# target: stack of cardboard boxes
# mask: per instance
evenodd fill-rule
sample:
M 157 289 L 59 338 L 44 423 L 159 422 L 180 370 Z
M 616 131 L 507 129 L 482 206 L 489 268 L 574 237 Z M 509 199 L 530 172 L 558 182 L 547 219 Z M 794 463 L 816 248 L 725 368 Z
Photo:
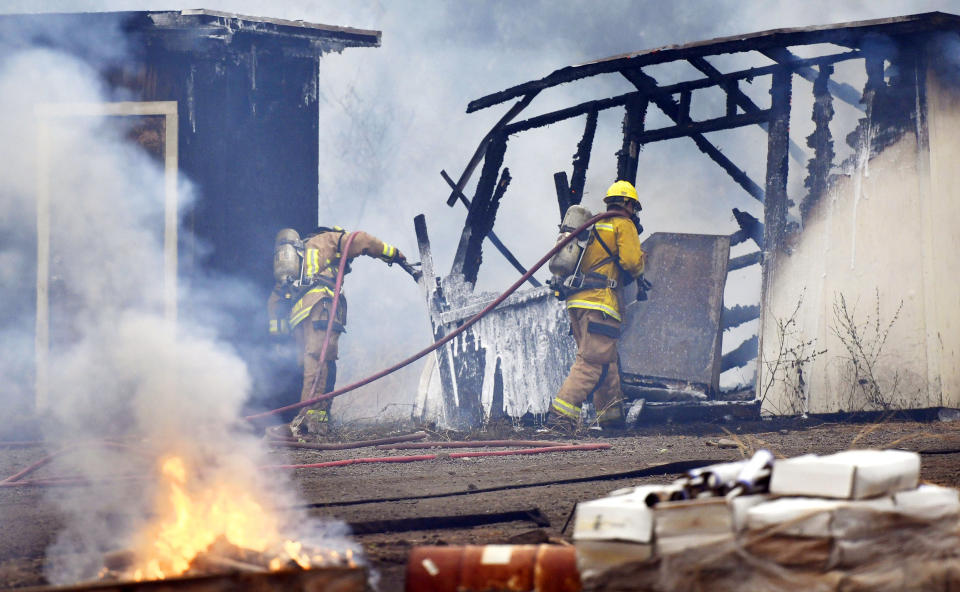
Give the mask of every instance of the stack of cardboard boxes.
M 920 458 L 916 453 L 896 450 L 851 450 L 827 456 L 810 455 L 775 461 L 767 451 L 760 451 L 752 460 L 705 467 L 669 485 L 645 485 L 613 492 L 609 497 L 578 504 L 573 535 L 581 574 L 585 580 L 626 564 L 656 570 L 669 563 L 672 569 L 691 558 L 737 556 L 737 566 L 751 563 L 816 573 L 880 565 L 885 557 L 913 555 L 930 561 L 956 556 L 960 516 L 960 497 L 955 489 L 919 484 Z

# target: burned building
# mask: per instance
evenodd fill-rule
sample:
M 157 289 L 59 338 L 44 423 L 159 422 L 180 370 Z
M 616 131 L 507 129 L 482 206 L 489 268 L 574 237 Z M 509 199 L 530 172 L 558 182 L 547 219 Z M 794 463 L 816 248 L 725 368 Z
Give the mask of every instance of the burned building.
M 695 414 L 709 407 L 744 408 L 779 414 L 850 410 L 960 406 L 956 338 L 951 330 L 958 309 L 954 284 L 956 211 L 952 161 L 959 79 L 960 17 L 931 13 L 878 20 L 761 32 L 636 52 L 563 68 L 544 77 L 471 101 L 468 114 L 512 101 L 456 179 L 443 174 L 450 187 L 448 205 L 465 204 L 468 212 L 452 268 L 444 278 L 434 272 L 424 219 L 416 224 L 424 262 L 426 296 L 436 338 L 456 330 L 494 298 L 474 291 L 484 246 L 496 248 L 520 272 L 527 271 L 494 232 L 494 221 L 512 177 L 504 162 L 510 138 L 574 117 L 583 122 L 583 138 L 571 150 L 573 169 L 552 174 L 560 214 L 582 200 L 591 160 L 615 157 L 617 178 L 636 182 L 644 145 L 687 138 L 756 202 L 760 215 L 733 208 L 738 229 L 715 234 L 655 233 L 644 241 L 652 287 L 650 300 L 627 306 L 620 352 L 625 396 L 654 406 L 693 405 Z M 495 418 L 544 414 L 574 356 L 563 306 L 532 276 L 529 287 L 515 294 L 449 344 L 424 373 L 415 415 L 447 425 L 475 425 Z M 560 84 L 611 77 L 628 80 L 633 90 L 518 119 L 521 112 Z M 763 179 L 754 179 L 711 134 L 757 126 L 766 132 L 765 145 L 755 145 L 751 155 L 762 160 Z M 622 112 L 622 145 L 615 155 L 590 153 L 598 132 L 598 115 L 611 108 Z M 748 305 L 723 304 L 728 273 L 753 268 L 760 300 Z M 721 372 L 751 364 L 757 368 L 747 392 L 723 393 L 717 380 Z M 758 319 L 755 335 L 724 345 L 728 330 Z M 675 65 L 674 82 L 662 85 L 651 72 Z M 476 170 L 480 169 L 472 199 L 463 194 Z M 797 138 L 801 120 L 812 132 Z
M 46 370 L 51 343 L 66 323 L 60 308 L 50 305 L 62 288 L 51 274 L 59 257 L 57 239 L 66 209 L 60 207 L 56 188 L 50 189 L 57 167 L 48 154 L 50 130 L 74 119 L 92 116 L 122 120 L 130 139 L 154 155 L 163 172 L 164 218 L 156 232 L 163 237 L 163 261 L 156 261 L 156 290 L 163 292 L 166 318 L 184 318 L 197 313 L 195 302 L 183 297 L 183 286 L 224 276 L 253 287 L 256 298 L 226 298 L 217 306 L 224 319 L 235 320 L 220 327 L 229 340 L 246 344 L 265 332 L 266 322 L 263 306 L 270 288 L 273 235 L 284 226 L 308 231 L 316 227 L 318 202 L 318 78 L 322 55 L 352 47 L 379 47 L 381 32 L 200 10 L 138 12 L 11 15 L 0 16 L 0 38 L 8 56 L 19 50 L 51 50 L 81 61 L 98 74 L 110 100 L 98 104 L 61 102 L 36 104 L 38 156 L 36 309 L 37 403 L 43 407 L 47 397 Z

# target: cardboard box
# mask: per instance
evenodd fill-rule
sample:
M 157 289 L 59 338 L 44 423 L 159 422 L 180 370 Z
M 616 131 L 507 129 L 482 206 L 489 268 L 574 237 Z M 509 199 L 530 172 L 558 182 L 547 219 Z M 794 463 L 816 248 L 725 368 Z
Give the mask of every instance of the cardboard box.
M 809 455 L 777 461 L 773 467 L 770 485 L 770 493 L 775 495 L 804 496 L 840 499 L 862 499 L 892 494 L 901 491 L 915 489 L 919 480 L 920 456 L 913 452 L 890 450 L 849 450 L 827 456 Z
M 784 536 L 819 538 L 860 536 L 871 531 L 871 517 L 880 512 L 894 512 L 894 504 L 892 498 L 888 497 L 871 500 L 853 501 L 816 498 L 798 497 L 794 498 L 782 498 L 756 505 L 748 509 L 746 515 L 746 530 L 776 529 L 777 534 Z
M 658 503 L 653 509 L 654 519 L 654 528 L 657 539 L 670 536 L 732 533 L 732 515 L 724 497 L 711 497 L 691 500 Z
M 653 548 L 652 544 L 607 541 L 579 540 L 575 542 L 577 558 L 577 566 L 582 578 L 589 578 L 610 568 L 622 564 L 647 560 L 652 556 Z
M 948 519 L 956 521 L 960 515 L 960 490 L 933 485 L 922 485 L 914 490 L 899 492 L 893 496 L 893 502 L 897 512 L 916 519 L 925 520 L 937 520 Z
M 625 541 L 637 543 L 651 543 L 653 535 L 653 513 L 644 500 L 647 494 L 635 494 L 620 495 L 581 503 L 577 505 L 573 534 L 574 541 Z

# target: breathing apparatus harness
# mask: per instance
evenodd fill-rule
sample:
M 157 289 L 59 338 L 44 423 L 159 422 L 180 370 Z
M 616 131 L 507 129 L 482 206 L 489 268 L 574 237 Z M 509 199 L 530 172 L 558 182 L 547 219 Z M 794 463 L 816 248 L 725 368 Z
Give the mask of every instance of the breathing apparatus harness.
M 607 264 L 613 262 L 618 270 L 620 276 L 630 276 L 621 266 L 619 258 L 606 243 L 602 238 L 594 223 L 589 230 L 589 237 L 586 242 L 581 248 L 576 265 L 572 273 L 562 278 L 554 277 L 548 283 L 554 290 L 556 297 L 560 300 L 564 300 L 576 292 L 593 289 L 617 289 L 622 283 L 596 271 Z M 582 261 L 587 249 L 595 240 L 608 255 L 594 264 L 585 272 L 581 272 Z M 617 216 L 629 218 L 637 228 L 638 234 L 642 233 L 642 228 L 636 215 L 629 215 L 625 212 Z M 562 224 L 561 231 L 569 231 Z

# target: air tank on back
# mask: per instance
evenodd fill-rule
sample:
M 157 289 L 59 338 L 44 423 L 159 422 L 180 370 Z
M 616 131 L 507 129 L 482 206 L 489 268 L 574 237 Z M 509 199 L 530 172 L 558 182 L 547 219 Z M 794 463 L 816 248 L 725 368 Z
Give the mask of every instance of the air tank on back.
M 554 255 L 549 262 L 548 266 L 551 273 L 555 278 L 561 278 L 571 275 L 576 269 L 586 242 L 589 237 L 589 231 L 585 230 L 577 239 L 570 242 Z M 579 205 L 571 205 L 566 211 L 560 227 L 560 234 L 557 240 L 558 243 L 567 237 L 572 232 L 589 220 L 593 215 L 588 209 Z
M 275 243 L 273 265 L 274 276 L 276 281 L 281 284 L 290 284 L 300 279 L 301 269 L 301 261 L 297 249 L 300 244 L 300 237 L 296 229 L 286 228 L 279 231 L 276 236 Z

